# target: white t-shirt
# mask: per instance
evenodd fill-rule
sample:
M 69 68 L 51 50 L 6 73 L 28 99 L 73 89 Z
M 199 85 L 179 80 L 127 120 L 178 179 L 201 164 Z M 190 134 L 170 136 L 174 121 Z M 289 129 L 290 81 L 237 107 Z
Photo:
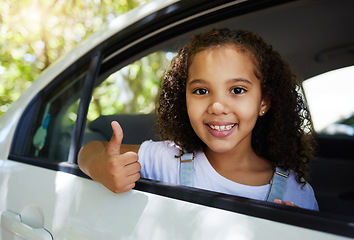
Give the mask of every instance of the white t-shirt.
M 180 184 L 179 172 L 180 166 L 179 158 L 175 158 L 180 154 L 179 148 L 174 143 L 169 141 L 159 142 L 150 141 L 145 142 L 140 146 L 139 153 L 139 161 L 142 167 L 141 172 L 140 170 L 141 177 L 174 184 Z M 203 152 L 195 152 L 194 169 L 194 173 L 193 177 L 194 187 L 228 194 L 250 198 L 260 200 L 264 200 L 267 198 L 270 188 L 270 184 L 259 186 L 252 186 L 240 184 L 224 177 L 217 172 L 211 165 Z M 295 179 L 295 174 L 292 170 L 289 176 L 283 197 L 283 201 L 290 201 L 300 207 L 314 210 L 318 210 L 318 206 L 314 194 L 312 187 L 307 183 L 303 188 Z

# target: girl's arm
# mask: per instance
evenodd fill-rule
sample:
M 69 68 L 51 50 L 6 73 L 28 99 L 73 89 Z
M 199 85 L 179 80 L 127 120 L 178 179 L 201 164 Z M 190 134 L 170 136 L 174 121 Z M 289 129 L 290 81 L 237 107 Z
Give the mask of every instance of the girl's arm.
M 113 134 L 111 140 L 108 142 L 93 141 L 82 147 L 78 155 L 78 165 L 82 171 L 96 181 L 101 183 L 110 190 L 116 193 L 119 193 L 127 191 L 131 189 L 135 186 L 135 182 L 140 178 L 139 172 L 141 167 L 138 161 L 138 155 L 139 145 L 122 145 L 123 132 L 119 124 L 115 120 L 112 124 Z

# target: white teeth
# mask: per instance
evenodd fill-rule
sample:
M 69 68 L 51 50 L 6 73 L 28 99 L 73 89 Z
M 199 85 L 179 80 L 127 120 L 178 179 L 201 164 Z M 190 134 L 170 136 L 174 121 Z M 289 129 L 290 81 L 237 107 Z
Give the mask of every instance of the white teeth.
M 209 125 L 211 129 L 213 129 L 219 131 L 223 131 L 232 129 L 232 127 L 236 124 L 231 124 L 233 125 L 220 125 L 222 126 L 216 125 Z

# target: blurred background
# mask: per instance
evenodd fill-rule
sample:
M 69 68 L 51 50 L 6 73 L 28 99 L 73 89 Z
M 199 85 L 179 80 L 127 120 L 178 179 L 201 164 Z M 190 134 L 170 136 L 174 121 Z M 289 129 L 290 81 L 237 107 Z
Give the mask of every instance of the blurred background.
M 0 0 L 0 116 L 7 111 L 9 105 L 21 95 L 22 91 L 29 87 L 34 79 L 51 64 L 64 54 L 70 50 L 86 37 L 114 19 L 118 16 L 149 1 L 147 0 L 15 0 Z

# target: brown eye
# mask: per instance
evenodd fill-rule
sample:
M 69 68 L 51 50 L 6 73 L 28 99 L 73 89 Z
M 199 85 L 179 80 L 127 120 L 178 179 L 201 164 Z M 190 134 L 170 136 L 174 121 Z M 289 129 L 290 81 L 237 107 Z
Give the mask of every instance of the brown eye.
M 192 92 L 198 95 L 204 95 L 209 93 L 209 91 L 205 89 L 201 88 L 195 90 Z
M 235 87 L 237 88 L 233 88 L 231 91 L 231 93 L 236 94 L 241 94 L 245 92 L 246 90 L 244 88 L 240 87 Z

